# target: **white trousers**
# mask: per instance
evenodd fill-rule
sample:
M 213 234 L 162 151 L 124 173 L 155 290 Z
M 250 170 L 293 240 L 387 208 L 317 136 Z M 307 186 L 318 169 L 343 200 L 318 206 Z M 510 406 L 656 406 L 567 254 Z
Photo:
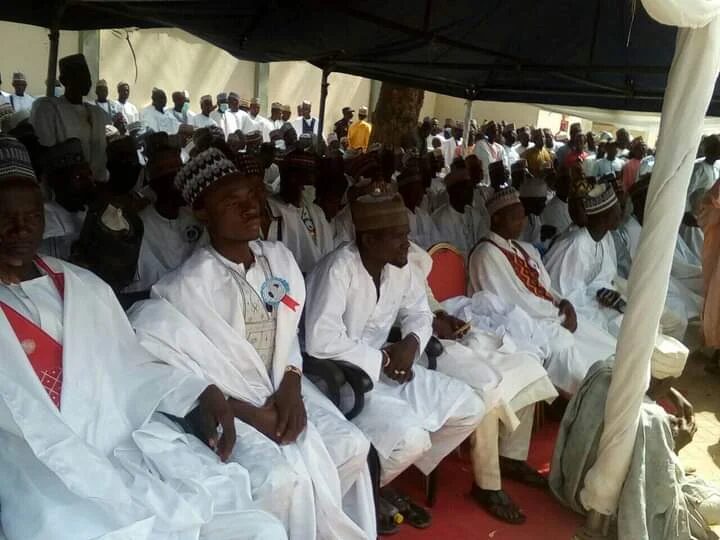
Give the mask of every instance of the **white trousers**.
M 535 404 L 523 408 L 515 413 L 520 422 L 516 429 L 511 432 L 502 426 L 500 420 L 501 411 L 497 408 L 491 410 L 476 429 L 471 439 L 471 456 L 475 481 L 480 488 L 488 490 L 500 490 L 502 486 L 499 459 L 499 455 L 514 460 L 524 461 L 527 459 L 533 427 Z
M 387 458 L 380 456 L 381 471 L 381 486 L 389 483 L 408 467 L 413 464 L 424 474 L 430 474 L 439 463 L 468 437 L 480 422 L 485 412 L 483 401 L 473 393 L 468 395 L 466 399 L 457 407 L 454 413 L 439 430 L 432 432 L 418 426 L 411 426 L 405 429 L 403 436 Z

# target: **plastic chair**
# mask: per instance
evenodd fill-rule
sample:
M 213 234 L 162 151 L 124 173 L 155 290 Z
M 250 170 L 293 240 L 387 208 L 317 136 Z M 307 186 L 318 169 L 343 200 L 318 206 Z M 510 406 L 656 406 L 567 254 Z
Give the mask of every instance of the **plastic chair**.
M 466 295 L 467 285 L 467 275 L 464 257 L 456 247 L 448 243 L 439 243 L 430 247 L 428 253 L 433 261 L 432 269 L 428 277 L 428 283 L 436 299 L 441 302 L 454 297 Z

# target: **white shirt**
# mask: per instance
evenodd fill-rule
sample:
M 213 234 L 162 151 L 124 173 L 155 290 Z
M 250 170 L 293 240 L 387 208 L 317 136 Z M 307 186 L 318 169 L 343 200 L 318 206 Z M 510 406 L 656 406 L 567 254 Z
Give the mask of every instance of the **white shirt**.
M 158 111 L 152 104 L 142 110 L 141 118 L 147 125 L 147 126 L 155 132 L 165 132 L 170 135 L 177 134 L 179 127 L 179 123 L 174 116 L 170 114 L 166 111 L 162 112 Z
M 480 209 L 466 205 L 464 213 L 457 212 L 450 203 L 446 203 L 432 214 L 432 218 L 435 223 L 440 234 L 440 241 L 446 241 L 451 243 L 467 256 L 470 251 L 475 245 L 489 230 L 489 217 L 484 208 Z
M 120 110 L 123 114 L 128 124 L 139 121 L 140 119 L 140 115 L 137 108 L 131 102 L 127 101 L 125 103 L 117 102 L 119 106 Z
M 178 123 L 183 124 L 187 124 L 192 125 L 192 120 L 195 115 L 195 113 L 189 110 L 185 112 L 177 112 L 174 107 L 166 108 L 165 113 L 170 115 L 176 119 Z
M 148 290 L 167 273 L 179 267 L 192 253 L 198 240 L 201 236 L 203 229 L 188 208 L 181 208 L 177 219 L 167 219 L 160 215 L 152 204 L 139 214 L 144 226 L 144 232 L 138 260 L 136 276 L 132 284 L 126 288 L 124 292 L 134 292 Z
M 263 129 L 257 126 L 248 113 L 244 111 L 239 109 L 237 112 L 227 111 L 231 114 L 236 118 L 237 128 L 241 130 L 245 134 L 255 131 L 260 131 Z
M 556 231 L 555 236 L 562 234 L 572 223 L 572 220 L 569 214 L 568 203 L 563 201 L 556 196 L 555 195 L 547 204 L 541 215 L 543 225 L 554 227 Z
M 218 126 L 217 122 L 210 116 L 206 116 L 203 112 L 194 116 L 193 116 L 190 123 L 197 129 L 213 126 Z
M 594 163 L 593 177 L 600 178 L 606 175 L 613 174 L 618 175 L 621 171 L 624 164 L 622 160 L 616 157 L 615 159 L 611 161 L 606 158 L 597 159 Z
M 52 97 L 43 97 L 36 100 L 31 111 L 30 122 L 33 127 L 41 145 L 46 146 L 53 146 L 70 138 L 77 138 L 81 141 L 83 152 L 89 163 L 95 179 L 99 181 L 105 181 L 107 177 L 106 164 L 106 141 L 105 128 L 107 121 L 107 115 L 103 110 L 89 103 L 72 104 L 63 96 L 58 98 Z
M 410 230 L 409 239 L 421 247 L 426 250 L 434 244 L 440 241 L 440 234 L 436 226 L 429 213 L 418 206 L 414 213 L 406 208 L 409 221 Z
M 503 161 L 508 171 L 510 167 L 509 159 L 502 145 L 496 142 L 492 143 L 484 139 L 476 142 L 474 153 L 482 161 L 484 181 L 489 183 L 489 164 L 499 161 Z
M 63 323 L 62 318 L 63 302 L 55 284 L 47 275 L 19 283 L 10 285 L 0 285 L 0 302 L 7 304 L 20 314 L 36 324 L 59 344 L 63 344 Z
M 35 100 L 35 98 L 26 93 L 22 97 L 15 94 L 10 94 L 7 98 L 13 107 L 15 112 L 19 112 L 25 110 L 30 110 Z
M 225 138 L 239 129 L 241 129 L 236 115 L 228 110 L 223 113 L 218 110 L 214 110 L 210 115 L 210 118 L 215 121 L 216 125 L 222 129 L 225 134 Z

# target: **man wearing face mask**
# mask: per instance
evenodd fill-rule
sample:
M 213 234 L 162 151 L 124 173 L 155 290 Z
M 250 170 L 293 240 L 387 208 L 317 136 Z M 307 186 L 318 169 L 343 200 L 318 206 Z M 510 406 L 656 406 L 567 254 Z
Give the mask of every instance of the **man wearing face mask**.
M 214 120 L 218 127 L 220 127 L 223 131 L 227 140 L 228 136 L 241 128 L 238 124 L 238 116 L 230 110 L 230 107 L 227 93 L 223 92 L 216 96 L 217 109 L 210 113 L 210 118 Z M 232 99 L 236 99 L 234 95 Z
M 88 94 L 92 86 L 90 74 L 84 55 L 76 54 L 60 59 L 59 64 L 59 79 L 66 92 L 60 97 L 39 97 L 34 103 L 31 111 L 30 122 L 34 129 L 40 144 L 44 146 L 52 146 L 71 138 L 78 138 L 82 146 L 83 153 L 89 163 L 94 179 L 104 182 L 107 176 L 106 167 L 106 139 L 105 135 L 106 113 L 97 106 L 83 101 Z
M 175 91 L 172 94 L 173 107 L 166 108 L 166 112 L 176 119 L 179 124 L 185 124 L 192 125 L 192 118 L 196 115 L 189 110 L 189 103 L 188 96 L 186 91 Z
M 141 111 L 141 118 L 147 125 L 151 129 L 155 132 L 165 132 L 172 135 L 177 133 L 180 124 L 173 115 L 165 111 L 165 107 L 167 103 L 167 98 L 165 92 L 155 87 L 152 92 L 152 104 Z

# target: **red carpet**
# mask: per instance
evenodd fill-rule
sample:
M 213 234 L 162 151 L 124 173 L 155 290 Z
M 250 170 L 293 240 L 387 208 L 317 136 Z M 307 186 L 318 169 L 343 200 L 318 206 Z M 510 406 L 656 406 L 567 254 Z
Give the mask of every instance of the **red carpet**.
M 583 519 L 557 502 L 550 492 L 531 488 L 511 481 L 504 481 L 504 488 L 528 516 L 527 522 L 520 526 L 509 525 L 492 518 L 468 496 L 472 480 L 472 475 L 469 457 L 466 450 L 461 458 L 455 452 L 447 457 L 440 466 L 440 473 L 437 502 L 432 509 L 433 521 L 429 529 L 417 530 L 407 525 L 401 525 L 399 533 L 388 538 L 400 540 L 431 539 L 453 540 L 460 539 L 528 540 L 570 540 Z M 541 430 L 533 436 L 529 462 L 545 474 L 549 469 L 558 423 L 549 419 Z M 424 477 L 413 467 L 392 484 L 418 502 L 424 503 Z

